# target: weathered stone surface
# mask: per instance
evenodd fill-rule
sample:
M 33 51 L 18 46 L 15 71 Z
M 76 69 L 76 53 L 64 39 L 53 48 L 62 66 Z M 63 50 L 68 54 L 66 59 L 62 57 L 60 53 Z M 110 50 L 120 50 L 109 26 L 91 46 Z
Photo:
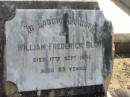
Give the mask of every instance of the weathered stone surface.
M 98 2 L 94 1 L 96 2 L 91 2 L 83 1 L 85 2 L 79 1 L 77 0 L 73 2 L 74 1 L 68 1 L 70 2 L 66 1 L 60 1 L 54 0 L 56 1 L 52 1 L 48 0 L 50 1 L 0 1 L 0 5 L 2 6 L 6 6 L 11 7 L 11 6 L 20 9 L 55 9 L 53 8 L 58 9 L 60 9 L 66 7 L 66 8 L 79 9 L 91 9 L 89 10 L 95 9 L 99 9 Z
M 5 48 L 5 44 L 6 43 L 5 39 L 6 41 L 5 36 L 5 21 L 12 19 L 13 16 L 15 12 L 14 11 L 14 6 L 8 6 L 5 4 L 6 5 L 0 3 L 0 97 L 5 97 L 5 86 L 4 88 L 6 81 L 6 67 L 5 63 L 6 65 L 5 56 L 5 51 L 6 53 Z
M 69 1 L 70 2 L 65 1 L 59 2 L 59 0 L 57 1 L 50 1 L 51 0 L 47 1 L 13 1 L 0 1 L 0 22 L 1 20 L 0 29 L 1 30 L 0 33 L 1 37 L 0 38 L 0 46 L 1 50 L 0 55 L 1 55 L 0 64 L 0 97 L 5 97 L 4 95 L 6 91 L 6 95 L 9 96 L 15 97 L 19 97 L 16 92 L 18 92 L 15 90 L 16 86 L 8 84 L 9 83 L 11 83 L 6 80 L 6 61 L 6 57 L 5 54 L 7 52 L 3 50 L 7 48 L 4 48 L 5 42 L 5 22 L 13 18 L 15 14 L 15 9 L 55 9 L 53 8 L 60 9 L 66 8 L 73 9 L 85 9 L 94 10 L 92 9 L 98 10 L 99 8 L 98 3 L 96 2 L 85 2 L 87 1 L 81 2 L 80 0 L 80 2 L 76 0 L 75 2 Z M 65 96 L 70 94 L 70 95 L 79 95 L 83 96 L 82 94 L 91 96 L 90 95 L 94 96 L 95 94 L 98 95 L 104 95 L 104 90 L 102 85 L 93 85 L 95 86 L 80 87 L 77 89 L 78 88 L 62 89 L 55 90 L 56 96 L 57 97 L 57 95 L 64 96 L 65 94 Z M 32 97 L 32 92 L 23 92 L 22 95 L 26 97 Z M 51 90 L 48 90 L 46 94 L 46 91 L 42 91 L 42 96 L 48 95 Z M 37 91 L 35 91 L 35 94 L 37 94 Z M 60 90 L 62 92 L 60 93 Z M 12 93 L 12 91 L 13 92 L 13 96 Z M 71 94 L 69 93 L 71 92 Z M 13 91 L 12 90 L 13 88 Z
M 93 10 L 89 10 L 55 9 L 17 9 L 15 17 L 11 20 L 7 22 L 5 26 L 6 28 L 6 42 L 7 56 L 6 60 L 7 64 L 7 80 L 11 81 L 17 85 L 19 90 L 20 91 L 41 90 L 74 87 L 96 85 L 103 84 L 107 75 L 111 73 L 112 57 L 112 42 L 111 44 L 112 39 L 111 30 L 112 30 L 110 22 L 106 21 L 101 11 Z

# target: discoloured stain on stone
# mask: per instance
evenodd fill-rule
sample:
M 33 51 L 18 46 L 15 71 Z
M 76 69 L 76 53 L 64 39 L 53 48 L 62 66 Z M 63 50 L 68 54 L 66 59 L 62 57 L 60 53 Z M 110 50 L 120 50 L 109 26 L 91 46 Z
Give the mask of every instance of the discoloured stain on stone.
M 63 16 L 63 32 L 66 38 L 66 44 L 70 43 L 69 42 L 69 31 L 67 22 L 68 18 L 68 13 L 65 13 Z

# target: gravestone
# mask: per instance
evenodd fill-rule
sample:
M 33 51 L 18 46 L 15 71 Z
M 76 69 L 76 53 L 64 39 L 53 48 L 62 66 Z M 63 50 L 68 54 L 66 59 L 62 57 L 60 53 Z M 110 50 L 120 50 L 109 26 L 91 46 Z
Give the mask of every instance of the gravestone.
M 4 31 L 6 39 L 5 50 L 6 48 L 5 59 L 7 71 L 7 81 L 9 81 L 17 86 L 19 92 L 43 90 L 43 91 L 48 90 L 76 89 L 82 89 L 87 87 L 86 91 L 93 86 L 100 86 L 104 84 L 107 77 L 111 72 L 112 62 L 112 31 L 111 23 L 105 19 L 104 15 L 100 10 L 80 9 L 74 9 L 73 7 L 63 6 L 59 8 L 34 8 L 32 7 L 26 9 L 25 6 L 18 8 L 15 9 L 15 13 L 13 17 L 9 20 L 4 23 L 5 31 Z M 78 95 L 81 93 L 77 93 Z M 14 5 L 17 6 L 18 4 Z

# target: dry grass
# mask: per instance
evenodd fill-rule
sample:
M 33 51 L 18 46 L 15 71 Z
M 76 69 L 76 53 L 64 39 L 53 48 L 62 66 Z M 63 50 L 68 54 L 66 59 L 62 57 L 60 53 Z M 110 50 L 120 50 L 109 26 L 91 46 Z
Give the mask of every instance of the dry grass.
M 109 90 L 111 90 L 121 88 L 125 88 L 130 89 L 130 58 L 115 58 L 114 60 L 113 71 L 112 78 L 109 86 Z

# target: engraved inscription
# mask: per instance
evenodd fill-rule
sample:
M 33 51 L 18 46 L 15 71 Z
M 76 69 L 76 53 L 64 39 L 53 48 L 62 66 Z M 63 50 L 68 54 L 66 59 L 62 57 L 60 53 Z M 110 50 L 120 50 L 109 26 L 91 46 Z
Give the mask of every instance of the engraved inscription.
M 6 43 L 7 53 L 7 79 L 17 85 L 19 91 L 27 91 L 39 89 L 40 90 L 53 89 L 62 88 L 75 87 L 92 85 L 103 84 L 103 78 L 102 73 L 103 65 L 104 49 L 103 42 L 102 37 L 103 39 L 103 33 L 105 33 L 104 26 L 105 19 L 101 11 L 93 10 L 69 10 L 64 13 L 59 9 L 16 9 L 16 16 L 11 20 L 6 23 L 6 39 L 7 45 Z

